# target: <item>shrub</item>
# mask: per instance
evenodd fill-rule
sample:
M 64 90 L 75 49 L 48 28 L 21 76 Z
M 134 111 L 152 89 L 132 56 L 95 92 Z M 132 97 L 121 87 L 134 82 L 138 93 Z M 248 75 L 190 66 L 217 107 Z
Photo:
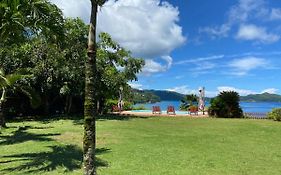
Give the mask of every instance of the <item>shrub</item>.
M 113 106 L 117 106 L 118 104 L 118 100 L 110 100 L 112 99 L 106 101 L 105 109 L 107 113 L 108 112 L 111 111 Z M 123 108 L 123 110 L 132 110 L 133 106 L 134 105 L 130 102 L 126 101 L 124 101 Z
M 272 119 L 276 121 L 281 121 L 281 108 L 276 108 L 274 109 L 270 112 L 267 114 L 267 118 L 270 119 Z
M 143 105 L 139 105 L 141 106 L 133 106 L 133 108 L 131 109 L 136 110 L 147 110 L 147 108 Z
M 191 95 L 186 95 L 181 101 L 180 109 L 184 111 L 190 110 L 188 109 L 192 106 L 194 106 L 198 104 L 198 97 L 194 94 L 189 94 Z
M 212 116 L 222 118 L 242 118 L 243 116 L 243 112 L 240 106 L 239 105 L 239 99 L 240 101 L 239 95 L 237 92 L 231 91 L 223 91 L 225 92 L 221 92 L 218 96 L 211 100 L 211 105 L 208 110 L 209 115 Z

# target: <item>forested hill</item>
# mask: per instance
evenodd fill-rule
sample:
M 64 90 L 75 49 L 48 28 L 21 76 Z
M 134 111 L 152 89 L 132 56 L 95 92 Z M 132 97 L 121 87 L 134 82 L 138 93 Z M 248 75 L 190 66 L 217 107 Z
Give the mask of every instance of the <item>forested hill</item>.
M 135 103 L 152 103 L 162 101 L 180 101 L 182 98 L 183 100 L 184 95 L 176 92 L 167 91 L 163 90 L 141 90 L 133 89 L 134 99 L 133 97 Z
M 281 95 L 275 94 L 265 93 L 261 93 L 263 94 L 254 94 L 245 96 L 241 96 L 240 99 L 241 101 L 252 102 L 281 102 Z
M 176 92 L 161 90 L 147 90 L 150 92 L 156 95 L 157 96 L 159 96 L 161 101 L 179 101 L 183 99 L 185 95 L 183 94 L 178 93 Z
M 133 89 L 134 99 L 133 97 L 135 103 L 153 103 L 161 101 L 180 101 L 186 95 L 175 92 L 163 90 L 141 90 Z M 281 102 L 281 95 L 276 94 L 264 93 L 262 94 L 254 94 L 240 97 L 240 101 L 249 102 Z M 211 98 L 206 98 L 206 101 L 210 101 Z

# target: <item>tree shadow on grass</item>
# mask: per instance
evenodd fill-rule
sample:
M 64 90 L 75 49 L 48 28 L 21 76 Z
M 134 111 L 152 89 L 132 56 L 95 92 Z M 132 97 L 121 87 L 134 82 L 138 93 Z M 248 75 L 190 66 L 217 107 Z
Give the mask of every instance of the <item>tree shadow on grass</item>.
M 0 171 L 4 172 L 9 173 L 16 171 L 22 171 L 30 173 L 38 173 L 46 171 L 54 171 L 59 167 L 63 167 L 65 172 L 72 171 L 77 169 L 81 169 L 82 165 L 83 155 L 82 149 L 75 145 L 64 145 L 62 146 L 48 146 L 52 150 L 48 152 L 34 153 L 29 153 L 12 155 L 0 157 L 0 158 L 9 159 L 11 160 L 0 161 L 0 165 L 4 163 L 9 163 L 19 161 L 25 161 L 20 165 L 15 167 L 7 168 Z M 107 167 L 108 163 L 98 158 L 97 157 L 95 162 L 97 167 Z M 105 148 L 96 149 L 96 155 L 105 153 L 111 150 Z
M 54 139 L 48 137 L 53 136 L 61 135 L 57 133 L 53 134 L 49 133 L 50 134 L 38 134 L 27 132 L 28 129 L 46 129 L 50 127 L 39 127 L 25 126 L 23 127 L 19 127 L 18 130 L 14 131 L 11 136 L 0 136 L 0 146 L 3 145 L 9 145 L 14 144 L 21 143 L 32 140 L 33 141 L 51 141 Z

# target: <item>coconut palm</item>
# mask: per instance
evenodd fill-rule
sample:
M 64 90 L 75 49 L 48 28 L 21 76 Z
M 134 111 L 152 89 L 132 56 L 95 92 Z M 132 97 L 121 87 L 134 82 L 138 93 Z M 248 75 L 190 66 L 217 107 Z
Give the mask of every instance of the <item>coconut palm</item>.
M 2 91 L 1 95 L 0 104 L 0 127 L 6 127 L 5 117 L 4 114 L 3 109 L 7 100 L 7 93 L 10 88 L 15 88 L 15 90 L 20 91 L 29 97 L 31 104 L 31 106 L 35 108 L 39 106 L 40 104 L 40 96 L 31 88 L 30 87 L 21 85 L 22 86 L 16 86 L 16 83 L 20 80 L 30 77 L 30 75 L 25 75 L 20 72 L 15 73 L 7 75 L 6 76 L 4 72 L 1 68 L 0 71 L 0 92 Z
M 91 0 L 91 13 L 89 29 L 88 42 L 88 58 L 85 65 L 85 91 L 84 114 L 84 134 L 83 145 L 84 153 L 83 157 L 84 169 L 84 175 L 96 175 L 95 159 L 96 137 L 95 121 L 97 113 L 97 104 L 99 81 L 98 82 L 97 69 L 96 59 L 97 53 L 96 32 L 96 28 L 97 16 L 98 6 L 102 6 L 105 2 L 105 0 Z

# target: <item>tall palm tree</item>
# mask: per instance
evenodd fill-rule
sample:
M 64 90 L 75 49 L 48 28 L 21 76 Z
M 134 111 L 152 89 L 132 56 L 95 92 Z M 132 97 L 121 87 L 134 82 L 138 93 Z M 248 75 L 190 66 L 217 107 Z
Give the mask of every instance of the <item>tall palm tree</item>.
M 84 153 L 83 157 L 84 169 L 84 175 L 96 175 L 95 157 L 96 139 L 96 129 L 95 123 L 96 115 L 98 114 L 97 109 L 98 87 L 98 82 L 99 84 L 97 73 L 96 57 L 97 53 L 96 34 L 96 26 L 97 18 L 98 6 L 102 6 L 105 2 L 105 0 L 91 0 L 91 15 L 89 28 L 88 43 L 88 59 L 86 60 L 85 75 L 85 91 L 84 114 L 84 132 L 83 147 Z

